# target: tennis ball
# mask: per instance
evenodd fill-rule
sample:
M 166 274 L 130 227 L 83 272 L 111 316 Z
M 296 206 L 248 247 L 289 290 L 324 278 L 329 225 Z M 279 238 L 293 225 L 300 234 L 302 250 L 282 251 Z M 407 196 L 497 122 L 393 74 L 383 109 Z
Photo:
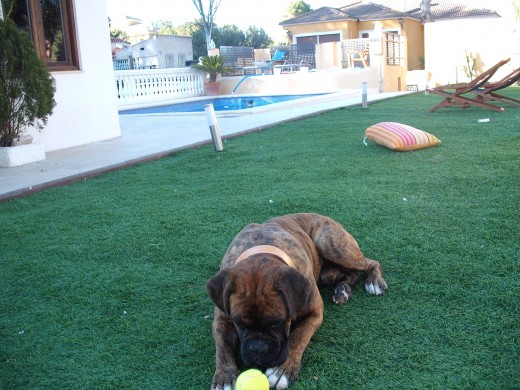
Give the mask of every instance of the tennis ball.
M 260 370 L 256 369 L 249 369 L 240 374 L 237 379 L 236 386 L 236 390 L 269 390 L 269 383 L 267 378 Z

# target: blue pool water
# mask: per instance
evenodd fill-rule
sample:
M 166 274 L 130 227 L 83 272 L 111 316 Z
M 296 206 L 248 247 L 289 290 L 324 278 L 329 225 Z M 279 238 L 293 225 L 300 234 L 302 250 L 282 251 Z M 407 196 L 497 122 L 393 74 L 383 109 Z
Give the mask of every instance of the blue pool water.
M 123 115 L 128 114 L 148 114 L 165 113 L 188 112 L 203 112 L 205 105 L 212 103 L 215 111 L 239 110 L 267 105 L 297 99 L 308 97 L 323 95 L 324 94 L 306 94 L 304 95 L 287 95 L 265 96 L 248 96 L 226 97 L 218 97 L 188 102 L 178 103 L 167 105 L 143 108 L 126 110 L 119 112 Z

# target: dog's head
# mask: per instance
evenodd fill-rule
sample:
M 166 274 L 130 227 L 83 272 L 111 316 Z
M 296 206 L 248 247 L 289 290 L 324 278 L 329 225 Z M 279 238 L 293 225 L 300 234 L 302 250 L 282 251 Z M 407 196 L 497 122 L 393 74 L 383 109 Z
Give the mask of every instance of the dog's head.
M 208 294 L 216 306 L 225 313 L 227 317 L 235 326 L 240 342 L 240 354 L 245 365 L 251 367 L 268 368 L 278 366 L 286 360 L 288 353 L 288 341 L 292 322 L 298 317 L 298 313 L 306 306 L 310 290 L 310 283 L 304 276 L 294 269 L 281 264 L 278 260 L 269 259 L 269 255 L 258 255 L 241 262 L 233 267 L 224 269 L 208 280 L 206 287 Z

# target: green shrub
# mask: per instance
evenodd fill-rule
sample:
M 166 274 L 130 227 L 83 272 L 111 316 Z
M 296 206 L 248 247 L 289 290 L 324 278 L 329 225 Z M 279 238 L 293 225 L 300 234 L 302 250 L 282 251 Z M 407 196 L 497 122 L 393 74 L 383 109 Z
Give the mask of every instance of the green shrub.
M 201 57 L 201 63 L 193 64 L 192 67 L 202 70 L 208 73 L 210 77 L 209 78 L 209 82 L 215 82 L 218 74 L 231 70 L 225 66 L 226 61 L 226 57 L 219 55 L 215 55 L 213 56 L 205 56 Z
M 11 19 L 0 20 L 0 147 L 7 147 L 12 146 L 14 141 L 20 138 L 28 127 L 36 127 L 39 131 L 46 125 L 48 117 L 52 112 L 55 105 L 54 94 L 56 90 L 54 80 L 43 62 L 38 56 L 32 41 L 27 33 L 19 30 Z

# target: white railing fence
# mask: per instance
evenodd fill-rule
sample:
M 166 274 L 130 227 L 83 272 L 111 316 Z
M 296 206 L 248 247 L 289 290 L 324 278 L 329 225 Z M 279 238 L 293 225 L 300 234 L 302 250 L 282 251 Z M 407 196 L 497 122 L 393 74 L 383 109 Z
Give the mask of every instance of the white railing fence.
M 136 69 L 138 68 L 136 59 L 133 59 L 129 58 L 127 59 L 113 59 L 113 69 L 116 70 L 127 70 Z
M 126 70 L 114 71 L 118 104 L 119 108 L 143 103 L 160 101 L 184 97 L 194 97 L 204 95 L 205 91 L 204 85 L 206 77 L 206 73 L 196 69 L 188 68 L 170 68 L 166 69 Z

